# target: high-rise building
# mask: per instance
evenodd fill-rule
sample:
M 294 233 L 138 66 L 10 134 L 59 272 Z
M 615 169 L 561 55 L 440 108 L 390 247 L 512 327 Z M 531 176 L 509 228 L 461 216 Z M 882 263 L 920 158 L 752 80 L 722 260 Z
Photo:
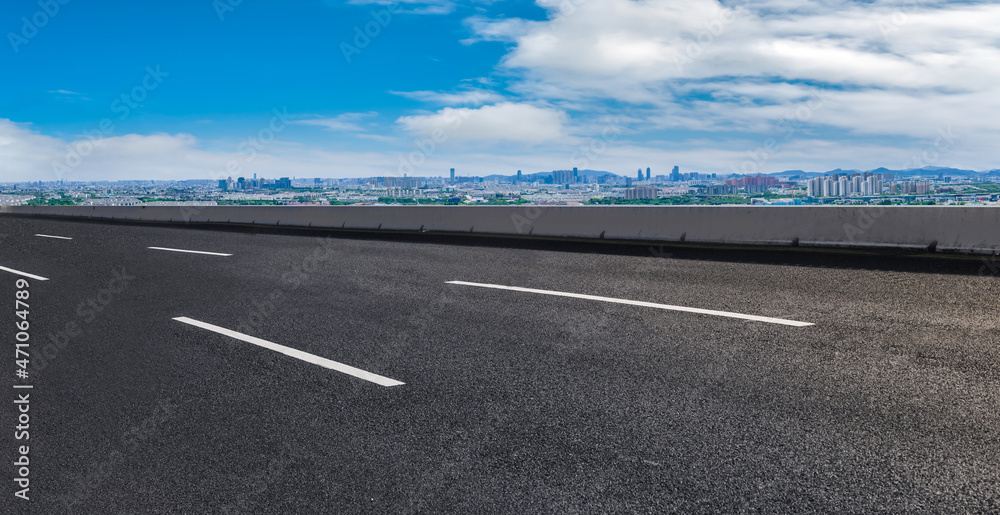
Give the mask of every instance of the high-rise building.
M 766 188 L 777 187 L 780 181 L 777 178 L 769 176 L 764 176 L 759 174 L 756 176 L 748 176 L 740 178 L 731 178 L 724 181 L 726 185 L 739 187 L 752 186 L 765 186 Z M 696 171 L 691 174 L 692 179 L 696 179 L 698 175 Z
M 451 168 L 450 171 L 450 183 L 453 184 L 455 183 L 455 168 Z
M 656 199 L 658 195 L 658 190 L 656 186 L 649 185 L 645 186 L 639 186 L 625 190 L 625 199 L 631 200 L 634 199 Z
M 651 169 L 648 167 L 647 166 L 646 173 L 646 181 L 650 181 L 651 177 Z
M 552 180 L 553 184 L 569 184 L 574 183 L 575 175 L 576 172 L 572 170 L 556 170 L 552 172 Z
M 674 166 L 671 173 L 670 178 L 670 180 L 676 182 L 681 180 L 680 175 L 679 168 L 678 166 Z
M 814 178 L 807 181 L 807 196 L 811 197 L 815 197 L 820 196 L 820 178 Z
M 517 177 L 516 181 L 519 183 L 523 182 L 522 181 L 522 172 L 523 171 L 519 170 L 517 172 Z
M 580 182 L 579 179 L 577 166 L 572 169 L 572 183 L 576 183 Z
M 637 179 L 638 181 L 642 181 L 643 179 L 643 175 L 642 170 L 640 167 L 637 172 Z

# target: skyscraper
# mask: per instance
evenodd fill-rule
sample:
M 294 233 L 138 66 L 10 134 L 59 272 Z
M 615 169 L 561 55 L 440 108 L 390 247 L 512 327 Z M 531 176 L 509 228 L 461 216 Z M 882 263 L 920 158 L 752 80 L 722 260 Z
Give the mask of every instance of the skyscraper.
M 575 182 L 575 170 L 556 170 L 552 172 L 552 180 L 553 184 L 562 184 L 567 185 Z
M 516 181 L 519 183 L 523 182 L 522 181 L 522 172 L 523 171 L 519 170 L 517 172 L 517 177 Z
M 676 182 L 681 180 L 680 175 L 679 168 L 678 166 L 674 166 L 671 173 L 670 178 L 670 180 Z
M 450 171 L 450 183 L 453 184 L 455 183 L 455 168 L 451 168 Z
M 643 179 L 643 173 L 641 168 L 639 168 L 637 174 L 637 179 L 638 181 L 642 181 Z
M 651 169 L 648 167 L 647 166 L 646 173 L 646 181 L 649 181 L 651 178 Z

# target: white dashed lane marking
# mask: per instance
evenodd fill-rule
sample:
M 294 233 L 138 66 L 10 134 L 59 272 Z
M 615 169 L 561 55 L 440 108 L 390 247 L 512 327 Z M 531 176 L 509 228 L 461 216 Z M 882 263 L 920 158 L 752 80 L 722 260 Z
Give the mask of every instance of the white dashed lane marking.
M 223 257 L 232 256 L 232 254 L 212 252 L 191 250 L 169 248 L 155 247 L 147 247 L 150 249 L 156 250 L 177 252 L 186 253 L 200 254 L 204 255 L 223 256 Z
M 448 284 L 452 284 L 514 291 L 575 298 L 646 307 L 676 311 L 734 318 L 800 327 L 811 326 L 813 323 L 738 313 L 655 303 L 582 294 L 499 285 L 457 281 L 447 281 Z
M 311 363 L 387 387 L 404 385 L 405 383 L 369 372 L 344 364 L 265 340 L 203 322 L 184 317 L 178 317 L 174 320 L 224 335 L 271 350 Z
M 9 268 L 0 266 L 0 270 L 37 280 L 46 281 L 50 279 L 43 277 L 35 275 Z

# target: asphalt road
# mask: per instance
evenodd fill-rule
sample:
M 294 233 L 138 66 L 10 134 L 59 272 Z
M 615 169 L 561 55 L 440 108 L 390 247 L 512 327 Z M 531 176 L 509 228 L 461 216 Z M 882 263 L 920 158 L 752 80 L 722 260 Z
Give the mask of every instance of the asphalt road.
M 617 253 L 262 233 L 0 217 L 0 266 L 50 279 L 29 279 L 31 364 L 27 381 L 15 377 L 16 274 L 0 270 L 5 379 L 3 456 L 16 461 L 17 394 L 30 393 L 30 502 L 15 498 L 17 466 L 6 466 L 5 513 L 606 513 L 997 512 L 1000 508 L 1000 280 L 986 261 L 928 262 L 897 256 L 670 249 Z M 406 383 L 387 387 L 174 319 L 182 316 Z M 813 323 L 803 327 L 578 298 L 447 283 L 463 281 L 707 309 Z M 232 254 L 223 256 L 154 250 L 148 246 Z

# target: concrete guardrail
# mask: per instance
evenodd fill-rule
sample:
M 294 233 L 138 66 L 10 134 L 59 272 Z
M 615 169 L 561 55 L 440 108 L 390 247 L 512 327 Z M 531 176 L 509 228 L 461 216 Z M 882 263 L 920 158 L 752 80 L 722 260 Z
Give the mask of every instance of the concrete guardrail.
M 354 230 L 423 232 L 538 238 L 557 238 L 748 245 L 837 246 L 842 247 L 927 249 L 933 251 L 985 254 L 1000 254 L 1000 207 L 980 206 L 512 206 L 139 206 L 117 207 L 91 206 L 0 206 L 0 215 L 49 216 L 150 222 L 240 224 Z

